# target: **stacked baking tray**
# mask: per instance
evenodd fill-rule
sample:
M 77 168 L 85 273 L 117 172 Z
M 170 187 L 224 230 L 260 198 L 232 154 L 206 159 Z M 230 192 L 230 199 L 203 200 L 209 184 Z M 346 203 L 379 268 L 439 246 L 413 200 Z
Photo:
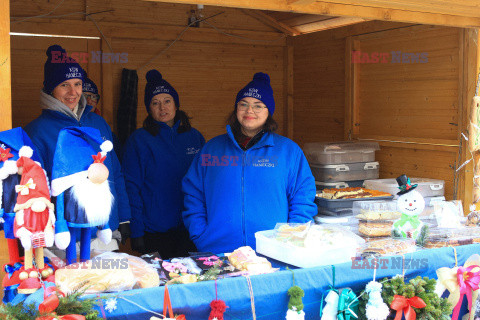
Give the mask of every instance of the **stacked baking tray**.
M 348 141 L 346 142 L 314 143 L 307 143 L 304 147 L 304 151 L 316 181 L 317 190 L 322 190 L 325 188 L 336 188 L 361 187 L 365 179 L 377 179 L 379 176 L 379 163 L 375 161 L 375 151 L 380 149 L 378 143 L 374 142 L 358 142 Z M 352 203 L 357 199 L 335 200 L 329 200 L 321 198 L 316 198 L 316 202 L 318 206 L 320 215 L 331 215 L 338 216 L 351 214 Z

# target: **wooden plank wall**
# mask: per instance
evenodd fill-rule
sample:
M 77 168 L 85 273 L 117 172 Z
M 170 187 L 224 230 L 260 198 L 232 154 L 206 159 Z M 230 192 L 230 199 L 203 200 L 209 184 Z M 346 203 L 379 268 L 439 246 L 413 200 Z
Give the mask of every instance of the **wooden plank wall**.
M 170 49 L 146 66 L 138 70 L 139 79 L 137 125 L 141 125 L 147 114 L 143 102 L 146 71 L 157 68 L 179 93 L 182 107 L 193 118 L 192 124 L 208 139 L 225 132 L 225 119 L 233 107 L 235 96 L 239 89 L 249 82 L 255 72 L 262 71 L 270 74 L 276 101 L 275 117 L 280 126 L 279 131 L 283 135 L 285 124 L 285 94 L 283 90 L 286 79 L 284 65 L 286 41 L 281 33 L 236 9 L 206 6 L 204 10 L 205 17 L 222 13 L 207 21 L 225 33 L 235 33 L 235 37 L 223 34 L 204 23 L 201 28 L 191 28 Z M 12 76 L 14 97 L 13 110 L 14 125 L 25 125 L 40 113 L 37 96 L 43 80 L 43 66 L 45 59 L 45 50 L 49 44 L 58 43 L 68 46 L 66 51 L 91 52 L 93 47 L 101 48 L 105 52 L 110 52 L 110 45 L 114 53 L 126 53 L 129 59 L 127 63 L 92 64 L 88 66 L 92 79 L 102 88 L 102 114 L 109 124 L 113 126 L 119 100 L 122 68 L 137 69 L 168 46 L 180 33 L 186 25 L 188 14 L 196 6 L 124 0 L 116 1 L 84 0 L 71 0 L 68 6 L 60 6 L 54 13 L 61 15 L 79 11 L 89 13 L 112 10 L 92 16 L 104 34 L 107 40 L 87 40 L 56 38 L 45 38 L 32 42 L 30 37 L 13 37 L 12 56 L 14 67 Z M 86 19 L 83 13 L 52 20 L 44 19 L 32 19 L 12 24 L 12 31 L 78 35 L 101 37 L 93 22 Z M 53 9 L 51 3 L 45 0 L 20 0 L 12 3 L 11 14 L 16 19 L 44 13 Z M 33 94 L 24 95 L 26 89 Z
M 402 26 L 389 30 L 375 22 L 369 23 L 373 29 L 366 32 L 359 32 L 353 27 L 295 38 L 294 93 L 295 106 L 294 137 L 301 143 L 317 141 L 333 141 L 347 139 L 371 139 L 380 141 L 381 150 L 375 154 L 380 164 L 380 178 L 395 177 L 403 173 L 412 176 L 445 180 L 447 198 L 452 199 L 454 192 L 454 168 L 458 153 L 458 143 L 460 108 L 459 88 L 461 69 L 460 30 L 455 28 L 420 26 Z M 349 50 L 358 50 L 369 53 L 391 53 L 387 63 L 352 63 Z M 407 53 L 427 53 L 428 61 L 424 63 L 391 63 L 392 51 Z M 304 57 L 310 47 L 308 56 Z

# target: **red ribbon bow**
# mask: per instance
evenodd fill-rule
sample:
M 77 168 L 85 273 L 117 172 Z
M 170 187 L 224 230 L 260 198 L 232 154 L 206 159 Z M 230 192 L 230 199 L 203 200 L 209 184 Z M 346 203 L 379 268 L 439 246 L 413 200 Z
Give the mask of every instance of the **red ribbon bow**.
M 416 320 L 416 314 L 412 307 L 418 308 L 422 308 L 427 307 L 425 303 L 421 298 L 416 296 L 411 298 L 406 298 L 403 296 L 395 295 L 393 300 L 390 306 L 390 308 L 397 311 L 396 315 L 394 320 L 401 320 L 403 312 L 405 315 L 405 320 Z
M 63 295 L 56 287 L 50 287 L 46 288 L 43 285 L 44 291 L 44 301 L 40 304 L 38 308 L 40 313 L 52 313 L 57 308 L 59 304 L 59 300 L 58 295 L 53 292 L 57 291 Z M 56 319 L 61 320 L 86 320 L 85 316 L 76 314 L 68 314 L 70 315 L 57 316 L 59 315 L 51 316 L 45 316 L 37 317 L 36 320 L 52 320 Z

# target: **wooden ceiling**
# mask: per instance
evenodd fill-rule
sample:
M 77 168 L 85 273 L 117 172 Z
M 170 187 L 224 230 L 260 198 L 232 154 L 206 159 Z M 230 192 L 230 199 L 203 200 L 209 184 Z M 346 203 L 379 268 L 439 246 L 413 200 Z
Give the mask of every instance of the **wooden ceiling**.
M 190 4 L 199 4 L 216 6 L 240 8 L 264 22 L 287 34 L 295 35 L 328 29 L 369 20 L 375 20 L 448 26 L 470 28 L 480 28 L 480 0 L 324 0 L 320 1 L 314 0 L 174 0 L 146 0 L 151 1 Z
M 243 12 L 258 19 L 259 20 L 284 33 L 293 36 L 330 29 L 347 25 L 366 21 L 366 19 L 354 17 L 335 17 L 323 15 L 305 14 L 301 13 L 283 12 L 267 11 L 248 9 L 243 9 Z

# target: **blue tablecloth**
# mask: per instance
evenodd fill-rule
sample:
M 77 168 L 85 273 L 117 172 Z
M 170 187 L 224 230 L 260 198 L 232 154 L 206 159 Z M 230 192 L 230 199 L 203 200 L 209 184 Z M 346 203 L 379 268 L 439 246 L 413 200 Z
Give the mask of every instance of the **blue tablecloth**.
M 376 272 L 376 278 L 380 279 L 400 274 L 404 271 L 406 279 L 414 278 L 419 275 L 436 278 L 436 270 L 441 267 L 455 267 L 455 256 L 453 247 L 423 250 L 401 256 L 386 257 L 381 260 Z M 259 275 L 250 277 L 256 315 L 256 319 L 269 320 L 285 319 L 288 301 L 287 291 L 293 284 L 292 270 L 282 270 L 271 274 Z M 143 319 L 147 320 L 156 315 L 145 310 L 162 313 L 163 305 L 164 287 L 134 290 L 108 295 L 117 301 L 115 310 L 105 309 L 105 304 L 99 308 L 101 314 L 112 320 Z M 190 284 L 169 286 L 170 296 L 175 314 L 184 314 L 187 320 L 207 320 L 210 310 L 209 303 L 215 299 L 215 281 L 206 281 Z M 320 319 L 319 312 L 322 295 L 333 283 L 332 272 L 332 265 L 313 268 L 293 270 L 296 285 L 300 286 L 305 292 L 304 302 L 305 319 Z M 250 290 L 246 277 L 238 277 L 218 280 L 217 285 L 218 298 L 224 300 L 229 307 L 225 314 L 225 320 L 246 319 L 253 319 Z M 335 265 L 335 288 L 351 287 L 356 293 L 361 292 L 367 283 L 373 279 L 374 268 L 363 261 L 359 261 Z M 458 265 L 463 265 L 470 256 L 475 253 L 480 253 L 480 244 L 455 247 Z

